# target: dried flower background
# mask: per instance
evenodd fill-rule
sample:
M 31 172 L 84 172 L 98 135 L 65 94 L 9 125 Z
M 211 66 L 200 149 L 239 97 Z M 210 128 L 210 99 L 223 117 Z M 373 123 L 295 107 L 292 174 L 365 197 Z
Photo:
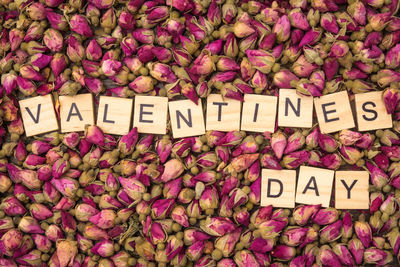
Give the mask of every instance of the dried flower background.
M 115 0 L 64 0 L 1 0 L 0 5 L 1 136 L 0 165 L 0 237 L 0 266 L 220 266 L 352 266 L 365 264 L 392 266 L 397 264 L 400 244 L 399 224 L 400 176 L 399 100 L 400 76 L 400 24 L 398 0 L 294 0 L 287 1 L 181 0 Z M 213 92 L 231 98 L 242 100 L 244 93 L 279 95 L 279 88 L 295 88 L 300 94 L 316 96 L 348 89 L 350 94 L 381 90 L 388 113 L 393 114 L 394 128 L 361 133 L 347 129 L 333 135 L 320 134 L 318 127 L 308 130 L 280 128 L 273 134 L 252 134 L 248 132 L 208 132 L 203 136 L 173 140 L 170 135 L 159 136 L 138 134 L 136 129 L 121 137 L 104 134 L 97 126 L 89 126 L 84 133 L 51 133 L 31 138 L 25 138 L 17 100 L 39 94 L 70 95 L 87 92 L 125 97 L 141 94 L 166 96 L 170 99 L 187 98 L 195 102 Z M 360 214 L 312 205 L 298 206 L 293 210 L 260 206 L 260 168 L 295 169 L 301 165 L 320 166 L 327 168 L 368 169 L 371 179 L 370 210 Z

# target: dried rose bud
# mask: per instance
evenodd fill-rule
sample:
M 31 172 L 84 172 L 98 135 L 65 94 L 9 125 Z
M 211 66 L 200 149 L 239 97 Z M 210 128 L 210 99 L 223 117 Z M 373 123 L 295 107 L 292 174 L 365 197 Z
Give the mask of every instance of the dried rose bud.
M 296 253 L 296 252 L 295 248 L 289 246 L 283 245 L 277 245 L 273 250 L 271 253 L 271 255 L 281 261 L 288 261 L 295 257 Z
M 310 152 L 305 150 L 300 150 L 302 151 L 296 151 L 284 156 L 282 160 L 282 162 L 287 169 L 293 169 L 298 167 L 309 159 L 310 155 Z
M 286 225 L 288 223 L 284 221 L 272 220 L 268 220 L 264 222 L 262 222 L 259 226 L 259 230 L 262 238 L 263 237 L 265 239 L 277 237 Z
M 297 206 L 293 213 L 293 216 L 296 223 L 297 224 L 301 226 L 307 224 L 308 220 L 316 214 L 320 208 L 320 205 L 306 205 L 302 206 Z
M 178 177 L 180 175 L 181 175 L 184 169 L 184 167 L 181 161 L 177 159 L 171 159 L 164 164 L 164 171 L 160 179 L 164 182 L 167 182 Z
M 38 234 L 33 234 L 32 237 L 35 243 L 37 249 L 42 252 L 44 253 L 48 253 L 52 247 L 52 243 L 46 236 Z
M 390 254 L 387 252 L 383 250 L 377 248 L 371 247 L 372 248 L 367 248 L 364 253 L 364 258 L 363 256 L 364 261 L 366 264 L 370 264 L 382 266 L 385 265 L 386 262 L 389 257 Z M 388 261 L 391 262 L 391 261 L 392 260 Z
M 400 91 L 396 89 L 388 88 L 383 92 L 383 98 L 386 108 L 388 114 L 393 114 L 398 106 L 398 105 L 400 101 Z
M 30 233 L 35 234 L 35 233 L 39 234 L 44 233 L 37 221 L 32 217 L 28 216 L 24 216 L 19 223 L 18 228 L 22 231 L 26 233 Z
M 376 186 L 377 188 L 381 188 L 387 184 L 389 179 L 389 178 L 386 173 L 379 168 L 374 165 L 368 161 L 366 163 L 366 167 L 370 173 L 370 176 L 372 184 Z
M 282 240 L 285 245 L 292 246 L 296 246 L 300 245 L 303 242 L 305 237 L 306 237 L 308 230 L 307 228 L 295 227 L 290 227 L 292 228 L 287 228 L 282 234 Z
M 261 50 L 245 50 L 246 54 L 249 60 L 254 67 L 255 68 L 263 73 L 268 74 L 271 70 L 275 62 L 275 58 L 269 53 L 265 51 Z
M 51 217 L 52 217 L 53 214 L 45 205 L 37 203 L 33 203 L 30 207 L 29 209 L 33 217 L 38 220 L 45 220 Z
M 337 255 L 331 250 L 329 246 L 325 245 L 320 248 L 320 252 L 317 255 L 317 260 L 318 264 L 337 267 L 342 266 Z
M 370 244 L 372 239 L 372 232 L 370 227 L 368 223 L 366 222 L 360 221 L 356 221 L 354 224 L 355 233 L 365 247 L 369 247 Z
M 246 250 L 240 250 L 242 251 L 237 251 L 234 256 L 234 260 L 237 265 L 237 266 L 241 267 L 250 266 L 259 266 L 259 265 L 254 256 L 250 251 Z
M 341 237 L 341 233 L 342 221 L 340 220 L 337 221 L 321 229 L 320 234 L 320 239 L 322 243 L 331 242 L 335 241 L 336 240 Z

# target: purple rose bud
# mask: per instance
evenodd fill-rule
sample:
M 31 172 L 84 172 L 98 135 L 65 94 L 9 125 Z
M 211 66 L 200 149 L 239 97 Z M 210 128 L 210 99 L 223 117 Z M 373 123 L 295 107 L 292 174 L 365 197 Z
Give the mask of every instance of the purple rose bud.
M 39 234 L 44 233 L 39 224 L 33 217 L 28 216 L 24 216 L 19 223 L 18 228 L 22 231 L 26 233 L 35 234 Z
M 381 188 L 387 184 L 389 180 L 389 178 L 387 174 L 379 168 L 374 165 L 368 161 L 366 162 L 366 166 L 369 172 L 370 172 L 370 176 L 372 184 L 376 186 L 377 188 Z
M 308 31 L 310 28 L 310 26 L 305 15 L 304 14 L 301 10 L 300 8 L 295 8 L 290 11 L 288 15 L 291 23 L 291 26 L 302 30 L 304 31 Z
M 245 51 L 248 58 L 250 62 L 254 67 L 256 69 L 262 72 L 263 73 L 268 74 L 271 70 L 275 62 L 275 58 L 269 53 L 263 50 L 250 50 L 250 49 Z
M 372 248 L 367 248 L 364 252 L 364 258 L 363 256 L 364 261 L 366 264 L 370 264 L 378 266 L 382 266 L 385 265 L 386 260 L 389 256 L 389 253 L 383 250 L 377 248 L 371 247 Z
M 294 169 L 298 167 L 309 159 L 310 155 L 310 152 L 305 150 L 300 150 L 302 151 L 296 151 L 288 154 L 283 157 L 282 161 L 284 165 L 287 169 Z
M 275 85 L 280 88 L 290 88 L 292 87 L 291 84 L 292 81 L 299 81 L 299 78 L 291 72 L 288 70 L 284 69 L 274 74 L 273 81 L 274 85 Z
M 320 205 L 303 205 L 305 206 L 300 206 L 295 209 L 293 213 L 294 221 L 295 219 L 296 224 L 303 226 L 303 225 L 307 224 L 308 220 L 317 213 L 320 208 Z
M 320 23 L 322 28 L 331 33 L 336 34 L 339 32 L 339 28 L 335 17 L 332 13 L 323 13 L 321 16 L 321 18 Z
M 318 264 L 325 266 L 339 267 L 342 266 L 338 257 L 330 248 L 329 246 L 325 245 L 321 247 L 319 254 L 317 254 L 317 260 Z
M 206 219 L 201 221 L 200 224 L 200 228 L 205 232 L 210 235 L 215 236 L 222 236 L 228 233 L 233 231 L 235 228 L 234 224 L 232 222 L 229 218 L 221 217 L 207 217 Z
M 91 30 L 89 25 L 85 17 L 84 17 L 80 15 L 76 14 L 72 16 L 70 20 L 70 27 L 72 31 L 74 31 L 79 34 L 88 38 L 90 38 L 93 34 L 92 30 Z
M 372 239 L 372 232 L 370 227 L 368 223 L 367 222 L 357 221 L 356 221 L 354 225 L 355 232 L 357 236 L 365 247 L 369 247 L 370 244 Z
M 312 219 L 313 221 L 314 222 L 319 225 L 326 225 L 334 223 L 338 218 L 339 216 L 339 211 L 333 208 L 323 208 L 325 209 L 321 209 L 316 213 L 314 214 Z
M 295 257 L 296 253 L 296 249 L 292 247 L 284 245 L 277 245 L 273 250 L 271 253 L 271 255 L 281 261 L 288 261 Z
M 305 33 L 305 34 L 300 42 L 298 46 L 301 48 L 304 46 L 310 45 L 314 45 L 317 41 L 318 42 L 322 35 L 322 31 L 319 30 L 321 29 L 316 28 L 314 29 L 312 29 Z
M 85 138 L 89 143 L 101 146 L 104 146 L 105 144 L 104 135 L 102 131 L 99 127 L 94 125 L 91 125 L 87 127 L 85 133 Z
M 383 98 L 386 108 L 388 114 L 393 114 L 397 108 L 399 103 L 400 103 L 400 94 L 399 90 L 389 88 L 385 90 L 383 94 Z
M 36 219 L 40 221 L 43 220 L 45 220 L 53 216 L 53 214 L 45 205 L 37 203 L 33 203 L 30 207 L 29 209 L 32 216 Z
M 234 256 L 234 260 L 238 267 L 253 266 L 260 266 L 254 256 L 250 251 L 246 250 L 240 250 L 242 251 L 237 251 Z
M 322 243 L 331 242 L 335 241 L 336 240 L 341 237 L 342 231 L 341 233 L 342 222 L 343 221 L 339 220 L 327 226 L 326 226 L 320 230 L 320 239 Z

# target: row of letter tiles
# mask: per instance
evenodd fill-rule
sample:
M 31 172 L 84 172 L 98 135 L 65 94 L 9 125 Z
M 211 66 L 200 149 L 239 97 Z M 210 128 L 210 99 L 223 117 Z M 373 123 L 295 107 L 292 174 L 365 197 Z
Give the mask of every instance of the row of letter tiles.
M 263 206 L 272 205 L 276 207 L 289 208 L 295 208 L 295 203 L 306 204 L 320 204 L 324 207 L 329 207 L 334 177 L 335 175 L 335 208 L 340 209 L 369 209 L 369 175 L 367 171 L 337 171 L 305 166 L 301 166 L 300 169 L 296 187 L 296 170 L 280 170 L 262 169 L 261 204 Z
M 202 135 L 207 130 L 229 131 L 240 130 L 255 132 L 274 132 L 278 116 L 277 126 L 311 128 L 313 124 L 313 107 L 315 106 L 316 113 L 321 133 L 330 133 L 355 127 L 352 111 L 348 95 L 346 91 L 331 94 L 316 98 L 298 95 L 294 89 L 280 89 L 279 99 L 275 96 L 248 94 L 244 95 L 244 102 L 227 98 L 223 99 L 220 94 L 212 94 L 208 96 L 206 106 L 206 121 L 204 117 L 204 112 L 201 100 L 198 105 L 189 100 L 168 101 L 168 97 L 148 96 L 137 96 L 133 99 L 104 96 L 100 96 L 97 118 L 97 125 L 106 133 L 110 134 L 123 135 L 129 132 L 132 120 L 132 110 L 134 110 L 133 119 L 133 126 L 138 127 L 139 133 L 166 134 L 169 108 L 169 114 L 173 137 L 177 138 Z M 22 117 L 27 137 L 60 129 L 56 115 L 51 95 L 46 95 L 20 100 Z M 93 96 L 89 94 L 82 94 L 74 96 L 59 96 L 61 132 L 83 131 L 86 124 L 95 124 L 94 115 Z M 393 127 L 391 115 L 387 113 L 382 98 L 382 92 L 370 92 L 355 95 L 355 106 L 359 131 L 363 131 L 380 129 Z

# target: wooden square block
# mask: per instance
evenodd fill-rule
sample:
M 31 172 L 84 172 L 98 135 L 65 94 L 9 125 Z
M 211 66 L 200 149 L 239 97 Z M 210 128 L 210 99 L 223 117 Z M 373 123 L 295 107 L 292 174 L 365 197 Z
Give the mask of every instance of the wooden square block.
M 25 130 L 26 136 L 31 136 L 58 130 L 59 128 L 58 122 L 54 108 L 53 100 L 52 96 L 49 94 L 44 96 L 39 96 L 26 99 L 19 101 L 20 109 L 23 122 Z
M 227 98 L 223 99 L 221 95 L 217 94 L 210 94 L 207 99 L 207 107 L 206 114 L 207 112 L 206 123 L 206 130 L 229 131 L 236 131 L 240 130 L 240 124 L 241 102 L 237 100 Z
M 355 127 L 348 95 L 346 91 L 342 91 L 340 92 L 326 95 L 319 97 L 314 98 L 315 107 L 320 129 L 322 133 L 327 133 L 336 132 L 343 129 L 347 129 Z
M 313 97 L 309 96 L 304 96 L 297 94 L 295 89 L 279 89 L 279 101 L 278 122 L 278 126 L 283 127 L 290 127 L 311 128 L 313 121 Z
M 369 209 L 369 173 L 366 171 L 336 171 L 335 178 L 335 209 Z
M 297 203 L 308 204 L 322 204 L 323 207 L 329 207 L 332 189 L 333 184 L 334 172 L 333 170 L 324 169 L 312 167 L 305 166 L 301 166 L 300 168 L 297 186 L 296 201 Z
M 382 98 L 382 91 L 377 91 L 375 92 L 371 92 L 359 94 L 355 94 L 355 102 L 357 118 L 358 130 L 361 131 L 375 130 L 377 129 L 392 128 L 392 116 L 389 114 L 387 114 L 386 108 Z
M 167 124 L 168 104 L 168 97 L 150 96 L 136 96 L 134 106 L 134 115 L 133 126 L 138 128 L 138 133 L 162 134 L 166 133 Z
M 296 170 L 284 170 L 262 169 L 261 201 L 261 206 L 265 206 L 272 205 L 275 207 L 288 208 L 295 208 L 296 177 Z
M 104 132 L 104 133 L 120 135 L 124 135 L 128 133 L 130 129 L 131 116 L 132 110 L 132 104 L 133 100 L 129 99 L 116 97 L 100 96 L 100 100 L 98 109 L 97 124 Z
M 66 133 L 64 132 L 84 131 L 87 124 L 91 125 L 95 125 L 94 119 L 93 98 L 92 94 L 80 94 L 73 96 L 59 96 L 60 108 L 61 132 Z
M 241 130 L 247 131 L 258 132 L 274 132 L 275 128 L 276 111 L 277 101 L 277 96 L 270 96 L 250 94 L 245 94 L 242 112 L 241 126 Z
M 175 138 L 194 136 L 205 134 L 204 117 L 202 107 L 202 103 L 200 100 L 198 106 L 190 100 L 180 100 L 178 101 L 173 101 L 168 103 L 172 130 L 173 136 Z

